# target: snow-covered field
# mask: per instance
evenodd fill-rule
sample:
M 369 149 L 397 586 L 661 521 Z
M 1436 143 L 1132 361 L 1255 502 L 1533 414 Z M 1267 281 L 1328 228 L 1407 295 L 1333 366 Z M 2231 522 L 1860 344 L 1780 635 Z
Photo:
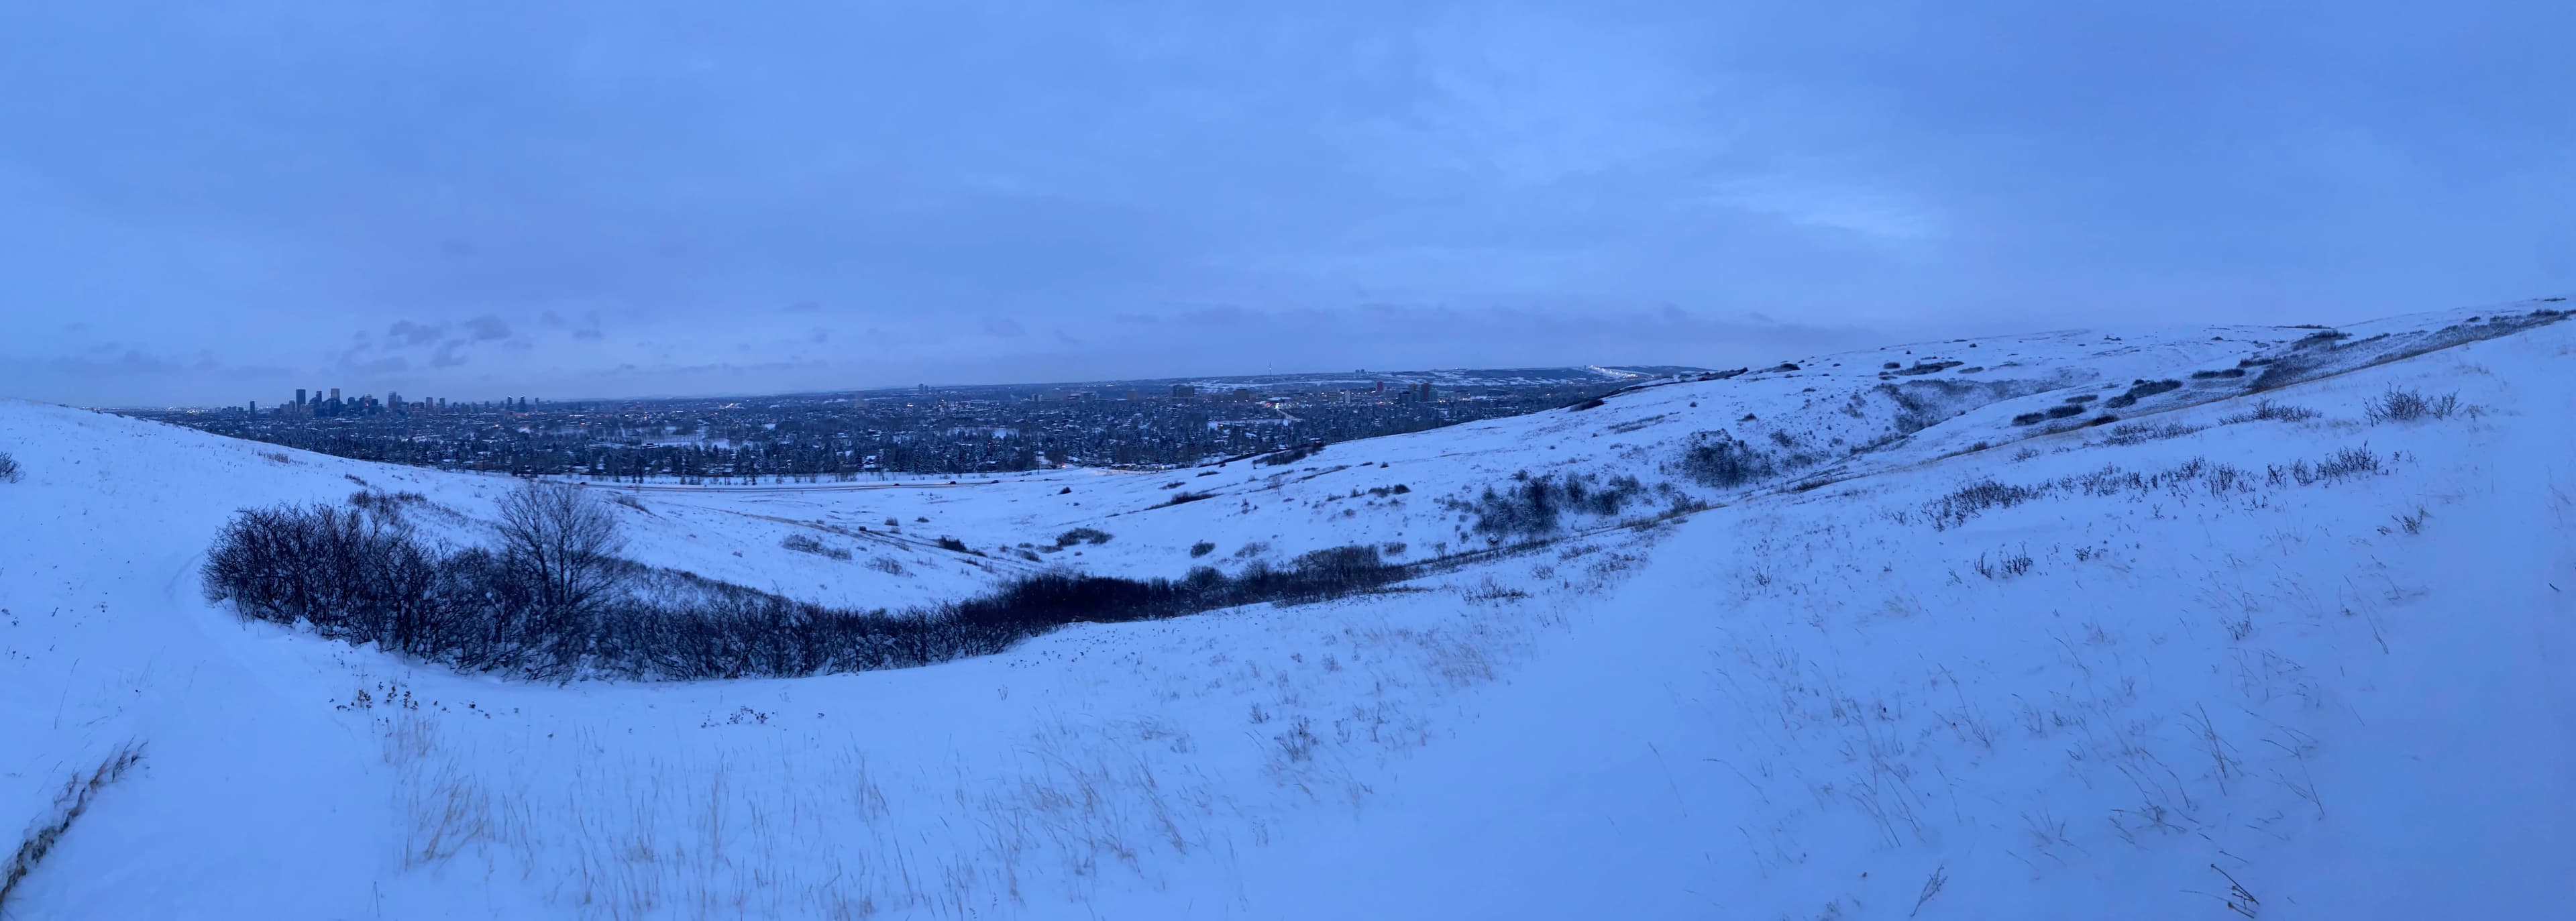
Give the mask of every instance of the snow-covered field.
M 508 480 L 351 462 L 64 407 L 0 401 L 0 446 L 25 468 L 0 499 L 0 821 L 49 826 L 65 785 L 123 751 L 141 751 L 0 904 L 7 918 L 902 917 L 2530 918 L 2576 906 L 2576 325 L 2532 316 L 2536 303 L 2319 330 L 2245 327 L 1993 337 L 1803 358 L 1729 378 L 1656 382 L 1584 407 L 1329 447 L 1307 458 L 1147 474 L 1080 471 L 897 486 L 610 487 L 635 559 L 837 606 L 901 609 L 968 595 L 1053 565 L 1141 578 L 1367 543 L 1404 562 L 1452 557 L 1394 592 L 1137 624 L 1070 626 L 997 656 L 906 670 L 735 682 L 526 684 L 458 673 L 240 618 L 203 600 L 195 572 L 216 530 L 242 506 L 343 499 L 360 488 L 423 493 L 415 521 L 452 542 L 478 541 Z M 1608 513 L 1569 512 L 1544 541 L 1475 530 L 1475 504 L 1521 476 L 1640 484 Z M 2426 418 L 2377 419 L 2392 388 L 2437 398 Z M 849 558 L 781 546 L 799 535 Z

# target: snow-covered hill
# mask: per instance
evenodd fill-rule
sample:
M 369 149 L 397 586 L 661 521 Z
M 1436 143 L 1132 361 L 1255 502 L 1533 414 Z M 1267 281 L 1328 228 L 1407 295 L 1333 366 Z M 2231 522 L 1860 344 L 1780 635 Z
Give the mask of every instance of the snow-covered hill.
M 361 489 L 422 494 L 415 521 L 449 541 L 477 541 L 509 481 L 339 460 L 63 407 L 0 401 L 0 446 L 25 468 L 0 503 L 0 818 L 50 827 L 63 786 L 124 751 L 139 750 L 0 905 L 9 917 L 2113 917 L 2539 917 L 2564 907 L 2576 860 L 2576 600 L 2576 328 L 2538 302 L 2326 330 L 2243 327 L 2136 334 L 2067 333 L 1923 343 L 1640 386 L 1588 406 L 1164 474 L 1077 471 L 894 487 L 596 488 L 619 495 L 630 557 L 803 599 L 896 610 L 963 596 L 1049 566 L 1153 577 L 1365 543 L 1400 561 L 1443 560 L 1396 592 L 1123 626 L 1074 625 L 997 656 L 907 670 L 740 682 L 534 685 L 464 674 L 237 618 L 203 601 L 194 572 L 216 530 L 241 506 L 340 500 Z M 2416 419 L 2386 418 L 2392 392 L 2433 401 Z

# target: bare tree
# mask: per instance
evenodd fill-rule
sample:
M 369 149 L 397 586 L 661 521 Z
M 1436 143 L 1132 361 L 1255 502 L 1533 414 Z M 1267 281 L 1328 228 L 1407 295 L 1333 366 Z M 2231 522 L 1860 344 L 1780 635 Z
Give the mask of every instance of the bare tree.
M 501 540 L 500 555 L 526 592 L 533 614 L 557 625 L 592 608 L 612 584 L 615 554 L 622 546 L 615 517 L 599 502 L 576 486 L 532 481 L 500 500 L 497 530 Z

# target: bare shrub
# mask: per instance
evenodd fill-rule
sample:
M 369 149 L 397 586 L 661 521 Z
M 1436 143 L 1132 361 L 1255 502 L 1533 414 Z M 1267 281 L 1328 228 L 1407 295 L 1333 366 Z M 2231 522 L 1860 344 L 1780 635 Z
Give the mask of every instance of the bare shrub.
M 1444 499 L 1443 506 L 1466 513 L 1472 520 L 1471 530 L 1497 541 L 1513 537 L 1534 538 L 1558 531 L 1563 515 L 1575 513 L 1606 517 L 1615 515 L 1646 489 L 1634 476 L 1620 476 L 1603 483 L 1583 474 L 1531 476 L 1526 470 L 1515 473 L 1512 485 L 1502 491 L 1489 486 L 1473 501 Z
M 388 640 L 409 652 L 427 637 L 441 603 L 435 557 L 398 518 L 322 504 L 308 507 L 285 506 L 242 511 L 222 530 L 201 571 L 209 601 L 231 601 L 243 615 L 286 624 L 306 623 L 327 637 Z
M 1204 492 L 1181 491 L 1174 493 L 1155 507 L 1166 507 L 1198 501 L 1212 497 L 1214 493 Z
M 1209 541 L 1200 541 L 1193 544 L 1189 551 L 1190 557 L 1195 558 L 1203 557 L 1213 552 L 1217 545 Z
M 1088 527 L 1077 527 L 1058 536 L 1056 542 L 1058 546 L 1072 546 L 1078 544 L 1100 545 L 1109 542 L 1113 535 L 1107 532 Z
M 2149 381 L 2141 379 L 2133 381 L 2133 386 L 2123 393 L 2104 401 L 2103 405 L 2108 408 L 2119 409 L 2135 405 L 2139 400 L 2181 388 L 2183 384 L 2180 380 L 2168 379 Z
M 822 556 L 837 560 L 850 560 L 854 555 L 849 549 L 828 545 L 811 536 L 803 534 L 791 534 L 782 539 L 780 545 L 783 549 Z
M 2311 408 L 2279 404 L 2267 399 L 2257 402 L 2253 408 L 2247 412 L 2226 417 L 2221 420 L 2223 424 L 2236 424 L 2254 421 L 2304 421 L 2321 417 L 2322 413 Z
M 20 482 L 23 478 L 22 468 L 12 455 L 4 451 L 0 451 L 0 482 L 13 483 Z
M 2383 460 L 2366 446 L 2343 449 L 2314 464 L 2301 460 L 2288 465 L 2273 465 L 2268 468 L 2268 479 L 2271 484 L 2294 483 L 2303 486 L 2324 482 L 2330 483 L 2367 473 L 2374 473 L 2383 469 Z
M 1999 551 L 1991 561 L 1987 554 L 1982 553 L 1972 566 L 1982 576 L 1989 579 L 2005 579 L 2026 575 L 2036 563 L 2025 549 L 2009 551 Z
M 1775 467 L 1769 455 L 1721 430 L 1695 433 L 1679 461 L 1679 472 L 1703 486 L 1729 488 L 1774 474 Z
M 2095 496 L 2134 495 L 2163 492 L 2181 496 L 2196 495 L 2226 497 L 2253 491 L 2258 484 L 2278 486 L 2292 483 L 2303 486 L 2334 482 L 2384 469 L 2384 460 L 2365 446 L 2342 449 L 2317 462 L 2302 461 L 2270 466 L 2263 476 L 2232 465 L 2196 458 L 2171 468 L 2153 472 L 2126 471 L 2110 465 L 2094 472 L 2024 485 L 1999 483 L 1991 478 L 1974 482 L 1928 501 L 1923 508 L 1926 521 L 1936 530 L 1952 529 L 1988 511 L 2010 507 L 2061 492 Z
M 2365 417 L 2373 424 L 2392 422 L 2412 422 L 2427 419 L 2446 419 L 2459 411 L 2459 401 L 2456 392 L 2430 398 L 2416 390 L 2392 387 L 2380 396 L 2364 402 Z
M 1953 527 L 1990 509 L 2011 507 L 2044 495 L 2044 489 L 2003 484 L 1992 479 L 1985 479 L 1959 488 L 1928 503 L 1926 509 L 1937 530 Z
M 427 503 L 426 497 L 419 492 L 406 491 L 389 493 L 372 489 L 356 491 L 346 501 L 353 507 L 382 514 L 395 514 L 410 505 Z
M 2178 423 L 2167 423 L 2156 425 L 2141 423 L 2130 423 L 2112 427 L 2103 435 L 2102 444 L 2120 446 L 2134 445 L 2151 441 L 2181 437 L 2202 431 L 2204 427 Z
M 596 590 L 586 594 L 540 578 L 523 535 L 516 544 L 441 553 L 424 546 L 394 519 L 326 505 L 245 510 L 221 533 L 204 572 L 208 598 L 228 602 L 244 617 L 310 626 L 326 636 L 402 652 L 465 670 L 544 680 L 597 679 L 670 680 L 795 675 L 914 666 L 996 651 L 1065 623 L 1156 619 L 1260 602 L 1306 602 L 1374 589 L 1404 576 L 1409 568 L 1384 562 L 1374 547 L 1342 547 L 1302 554 L 1285 567 L 1254 559 L 1236 576 L 1202 566 L 1181 580 L 1139 580 L 1060 573 L 1034 575 L 979 598 L 902 614 L 835 608 L 602 555 L 596 565 Z M 538 496 L 525 531 L 586 533 L 579 514 Z M 546 545 L 557 560 L 578 558 L 561 547 L 581 541 L 557 539 Z M 550 609 L 536 596 L 552 591 L 559 601 Z M 890 560 L 870 565 L 900 573 Z M 559 603 L 569 590 L 578 604 Z
M 535 616 L 553 621 L 566 619 L 585 611 L 611 586 L 610 564 L 622 546 L 615 517 L 581 488 L 563 484 L 532 481 L 502 499 L 496 528 L 500 541 L 499 559 L 527 594 Z

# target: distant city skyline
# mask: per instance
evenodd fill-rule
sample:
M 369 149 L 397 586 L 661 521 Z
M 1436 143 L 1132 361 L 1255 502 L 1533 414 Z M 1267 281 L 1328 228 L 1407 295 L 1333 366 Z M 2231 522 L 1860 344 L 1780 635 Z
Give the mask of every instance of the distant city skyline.
M 238 405 L 327 379 L 353 391 L 598 398 L 837 391 L 940 382 L 1024 383 L 1207 376 L 1286 368 L 1538 366 L 1619 363 L 1728 367 L 1897 341 L 2087 327 L 2130 329 L 2205 322 L 2326 323 L 2569 292 L 2576 271 L 2576 103 L 2562 72 L 2576 7 L 2565 3 L 2254 5 L 1993 3 L 1943 6 L 1685 2 L 1212 5 L 957 4 L 699 5 L 251 4 L 16 4 L 1 10 L 0 255 L 0 395 L 95 406 Z

